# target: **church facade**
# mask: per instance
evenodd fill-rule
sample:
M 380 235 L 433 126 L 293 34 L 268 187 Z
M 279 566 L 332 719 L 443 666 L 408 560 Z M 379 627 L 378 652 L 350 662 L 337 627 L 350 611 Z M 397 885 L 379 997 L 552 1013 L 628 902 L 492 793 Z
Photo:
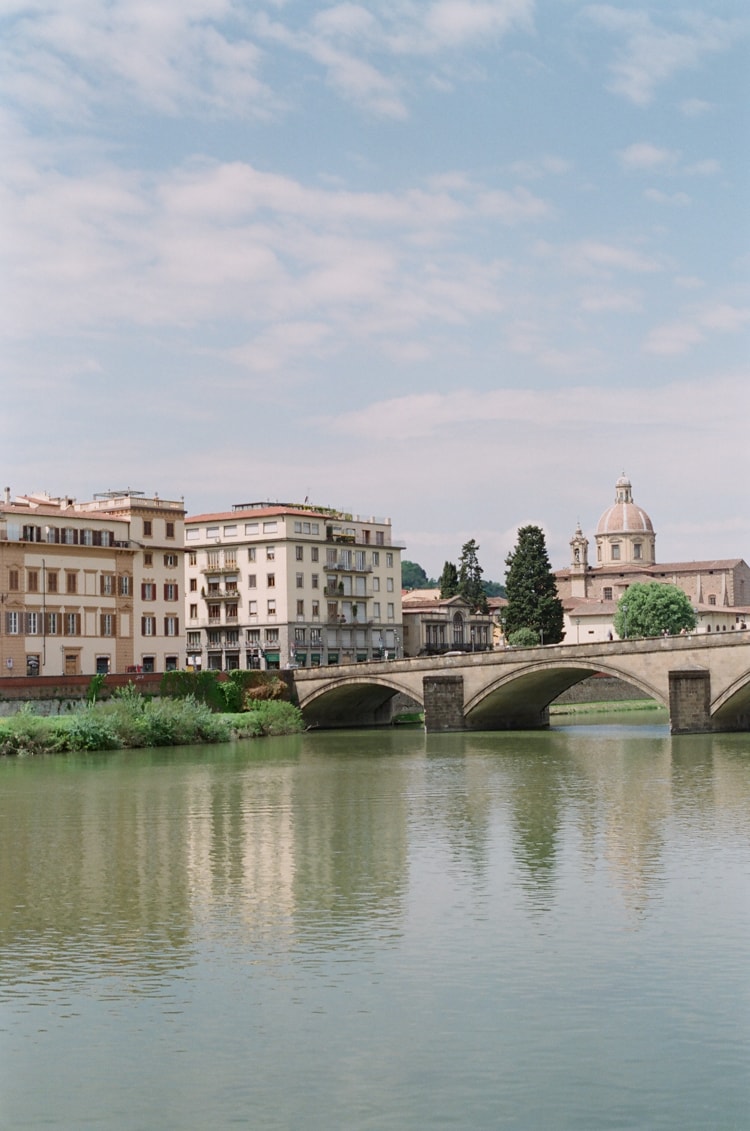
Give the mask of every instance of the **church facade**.
M 565 610 L 565 642 L 584 643 L 612 639 L 615 635 L 613 620 L 618 601 L 632 583 L 654 581 L 674 584 L 684 591 L 695 609 L 699 632 L 722 632 L 745 628 L 750 617 L 750 568 L 742 558 L 659 563 L 656 557 L 656 536 L 650 516 L 634 502 L 631 482 L 624 474 L 615 483 L 615 502 L 605 510 L 597 524 L 592 555 L 589 541 L 578 526 L 570 542 L 571 558 L 569 567 L 556 572 L 558 592 Z

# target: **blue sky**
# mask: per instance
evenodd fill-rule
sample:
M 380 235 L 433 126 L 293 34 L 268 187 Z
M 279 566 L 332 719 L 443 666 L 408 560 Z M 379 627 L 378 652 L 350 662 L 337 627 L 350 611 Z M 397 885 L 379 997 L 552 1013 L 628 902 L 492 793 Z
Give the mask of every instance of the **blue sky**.
M 644 4 L 517 0 L 389 0 L 334 4 L 272 0 L 0 0 L 4 478 L 14 493 L 38 489 L 84 496 L 126 486 L 184 500 L 193 514 L 253 499 L 314 502 L 390 517 L 410 557 L 435 574 L 475 536 L 486 576 L 500 579 L 519 524 L 543 524 L 555 566 L 567 564 L 569 540 L 579 519 L 589 537 L 623 470 L 654 523 L 660 560 L 750 556 L 748 492 L 748 265 L 748 8 L 739 0 Z

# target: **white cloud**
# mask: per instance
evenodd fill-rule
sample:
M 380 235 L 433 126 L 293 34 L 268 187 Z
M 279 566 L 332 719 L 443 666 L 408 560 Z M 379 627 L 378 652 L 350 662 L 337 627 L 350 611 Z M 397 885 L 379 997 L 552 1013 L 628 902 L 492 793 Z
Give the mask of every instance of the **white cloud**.
M 750 323 L 750 308 L 737 307 L 727 303 L 707 305 L 691 311 L 689 317 L 674 320 L 655 327 L 648 335 L 644 344 L 644 351 L 660 355 L 678 355 L 686 353 L 693 347 L 704 342 L 710 333 L 737 333 Z
M 654 203 L 661 205 L 683 207 L 688 206 L 691 202 L 689 195 L 683 192 L 666 193 L 653 187 L 644 191 L 644 197 Z
M 654 170 L 674 167 L 679 158 L 680 152 L 659 147 L 646 142 L 632 144 L 618 154 L 620 161 L 624 168 L 631 170 L 642 169 Z
M 710 54 L 729 50 L 734 44 L 739 29 L 736 23 L 700 13 L 681 13 L 678 27 L 670 28 L 657 25 L 646 11 L 637 9 L 622 9 L 606 4 L 588 6 L 588 15 L 598 25 L 623 40 L 610 67 L 611 74 L 610 89 L 637 105 L 646 106 L 653 100 L 657 88 L 683 70 L 696 68 Z

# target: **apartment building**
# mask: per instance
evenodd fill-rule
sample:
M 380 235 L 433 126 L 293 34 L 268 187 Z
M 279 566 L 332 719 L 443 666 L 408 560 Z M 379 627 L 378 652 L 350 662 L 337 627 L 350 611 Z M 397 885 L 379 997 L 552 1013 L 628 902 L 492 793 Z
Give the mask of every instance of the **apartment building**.
M 183 623 L 182 618 L 184 538 L 184 504 L 133 491 L 105 492 L 86 502 L 42 493 L 12 497 L 8 488 L 0 505 L 0 677 L 19 675 L 66 675 L 137 671 L 163 671 L 182 666 Z
M 288 503 L 253 502 L 234 505 L 230 511 L 186 517 L 185 601 L 187 665 L 215 670 L 319 666 L 364 661 L 402 654 L 401 573 L 401 545 L 393 542 L 390 518 L 361 517 L 333 509 Z

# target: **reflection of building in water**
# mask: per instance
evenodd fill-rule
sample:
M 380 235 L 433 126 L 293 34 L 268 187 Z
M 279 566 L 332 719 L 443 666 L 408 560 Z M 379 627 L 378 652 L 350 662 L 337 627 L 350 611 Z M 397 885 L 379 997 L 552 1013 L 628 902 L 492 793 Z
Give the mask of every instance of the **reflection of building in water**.
M 259 925 L 259 908 L 265 918 L 269 907 L 276 917 L 288 916 L 293 908 L 293 886 L 295 870 L 295 848 L 291 791 L 294 768 L 281 766 L 269 767 L 266 773 L 257 766 L 242 775 L 232 765 L 226 774 L 214 764 L 191 773 L 186 804 L 186 851 L 193 912 L 199 918 L 214 915 L 217 903 L 228 903 L 233 910 L 224 925 L 237 913 L 245 925 Z

